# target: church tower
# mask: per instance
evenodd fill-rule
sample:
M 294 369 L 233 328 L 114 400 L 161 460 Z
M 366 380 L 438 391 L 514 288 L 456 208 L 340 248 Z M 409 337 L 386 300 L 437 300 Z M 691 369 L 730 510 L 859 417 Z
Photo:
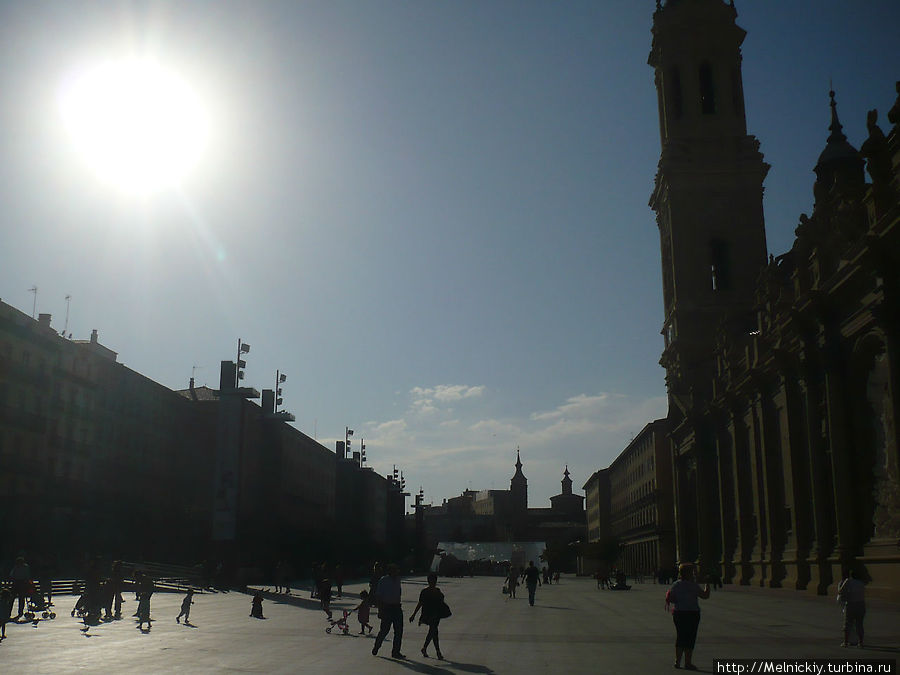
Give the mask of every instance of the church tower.
M 667 0 L 664 5 L 658 0 L 652 27 L 653 41 L 648 63 L 654 68 L 659 110 L 661 155 L 650 205 L 656 214 L 660 234 L 664 311 L 664 349 L 660 363 L 666 369 L 670 408 L 675 404 L 683 415 L 709 395 L 712 378 L 712 354 L 716 331 L 724 321 L 751 311 L 756 279 L 767 258 L 762 200 L 764 179 L 769 168 L 759 151 L 759 141 L 747 134 L 741 71 L 741 48 L 746 32 L 735 24 L 737 13 L 733 3 L 722 0 Z
M 567 465 L 565 467 L 564 476 L 561 482 L 563 495 L 569 495 L 573 494 L 572 489 L 573 481 L 571 480 Z
M 527 479 L 522 472 L 522 465 L 518 448 L 517 449 L 517 460 L 515 466 L 516 469 L 510 483 L 510 488 L 511 506 L 514 513 L 523 514 L 527 511 Z
M 757 327 L 753 309 L 757 278 L 765 265 L 767 252 L 763 210 L 763 182 L 769 168 L 759 150 L 759 142 L 747 133 L 741 70 L 741 46 L 746 34 L 736 23 L 737 13 L 732 0 L 657 0 L 652 29 L 652 45 L 648 63 L 654 68 L 660 124 L 661 153 L 650 205 L 655 212 L 660 235 L 664 312 L 663 329 L 664 347 L 660 362 L 665 369 L 669 403 L 668 424 L 672 444 L 678 559 L 696 561 L 708 572 L 716 571 L 722 559 L 721 504 L 718 489 L 718 440 L 707 408 L 712 396 L 717 336 L 721 330 L 749 333 Z

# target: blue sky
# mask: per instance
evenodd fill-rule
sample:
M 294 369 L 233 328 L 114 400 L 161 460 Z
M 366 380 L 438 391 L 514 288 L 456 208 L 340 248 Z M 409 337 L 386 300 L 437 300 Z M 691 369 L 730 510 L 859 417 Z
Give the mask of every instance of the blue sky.
M 125 365 L 171 388 L 185 388 L 195 365 L 197 382 L 217 386 L 219 360 L 234 358 L 238 337 L 251 344 L 246 381 L 259 389 L 272 387 L 276 369 L 286 373 L 285 408 L 297 414 L 297 427 L 332 448 L 347 424 L 366 440 L 371 467 L 385 474 L 398 464 L 414 491 L 421 485 L 432 502 L 465 490 L 507 487 L 519 445 L 534 507 L 558 492 L 566 462 L 577 487 L 616 456 L 645 423 L 666 413 L 663 370 L 658 366 L 662 312 L 657 228 L 648 202 L 659 152 L 656 96 L 648 60 L 653 1 L 554 2 L 333 0 L 324 2 L 0 3 L 0 147 L 5 157 L 0 167 L 0 298 L 30 314 L 32 285 L 39 286 L 37 305 L 62 329 L 66 295 L 72 295 L 69 330 L 82 339 L 94 329 Z M 789 249 L 798 217 L 812 208 L 812 169 L 828 135 L 828 82 L 833 80 L 844 130 L 857 148 L 865 137 L 865 110 L 878 107 L 885 131 L 900 60 L 895 38 L 900 12 L 897 1 L 737 1 L 738 23 L 748 31 L 743 62 L 748 125 L 771 166 L 764 199 L 770 253 Z M 58 107 L 60 85 L 79 64 L 127 53 L 150 54 L 185 78 L 212 118 L 209 146 L 194 171 L 179 188 L 141 197 L 125 195 L 90 175 L 65 138 Z

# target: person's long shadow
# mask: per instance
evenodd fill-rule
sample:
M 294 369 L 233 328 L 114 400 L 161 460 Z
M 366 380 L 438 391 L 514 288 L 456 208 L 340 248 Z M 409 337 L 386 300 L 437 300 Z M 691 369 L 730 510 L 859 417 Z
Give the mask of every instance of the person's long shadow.
M 443 661 L 456 670 L 460 670 L 464 672 L 491 674 L 495 672 L 489 667 L 479 664 L 464 663 L 456 661 L 445 660 Z
M 452 675 L 453 671 L 446 669 L 406 659 L 396 659 L 386 656 L 382 656 L 378 659 L 382 659 L 416 672 L 441 675 Z

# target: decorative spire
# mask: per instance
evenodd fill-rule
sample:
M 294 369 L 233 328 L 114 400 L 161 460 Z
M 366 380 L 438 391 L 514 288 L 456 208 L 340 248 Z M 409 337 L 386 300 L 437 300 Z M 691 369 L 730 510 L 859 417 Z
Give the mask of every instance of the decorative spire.
M 566 464 L 564 473 L 564 477 L 561 482 L 562 484 L 562 494 L 572 494 L 572 481 L 569 475 L 568 468 L 567 464 Z
M 517 473 L 521 473 L 522 464 L 520 458 L 520 451 L 518 445 L 517 448 L 517 460 L 516 465 Z
M 839 142 L 848 140 L 842 131 L 842 126 L 838 119 L 837 107 L 834 90 L 832 89 L 829 93 L 830 98 L 831 116 L 831 123 L 829 127 L 831 134 L 828 139 L 828 142 Z

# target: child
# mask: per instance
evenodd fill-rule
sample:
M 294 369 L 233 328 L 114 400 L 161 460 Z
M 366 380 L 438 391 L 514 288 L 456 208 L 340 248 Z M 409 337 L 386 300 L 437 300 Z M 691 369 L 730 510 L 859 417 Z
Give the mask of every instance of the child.
M 262 609 L 263 597 L 260 591 L 257 591 L 253 598 L 251 612 L 250 617 L 261 619 L 265 618 L 263 615 Z
M 189 619 L 190 607 L 193 602 L 192 598 L 194 591 L 189 588 L 186 596 L 183 600 L 180 613 L 176 618 L 176 622 L 180 624 L 180 619 L 183 615 L 185 619 L 185 625 L 191 626 Z
M 364 590 L 360 592 L 361 603 L 355 608 L 361 628 L 360 634 L 364 634 L 367 627 L 370 634 L 373 628 L 369 623 L 370 611 L 371 605 L 369 599 L 369 595 L 368 591 Z
M 140 598 L 138 608 L 139 629 L 143 631 L 143 625 L 146 621 L 149 629 L 152 625 L 150 611 L 150 601 L 155 589 L 153 581 L 149 574 L 145 573 L 141 576 L 140 589 Z
M 10 620 L 13 602 L 12 594 L 9 589 L 4 589 L 0 593 L 0 640 L 5 639 L 6 635 L 6 623 Z

